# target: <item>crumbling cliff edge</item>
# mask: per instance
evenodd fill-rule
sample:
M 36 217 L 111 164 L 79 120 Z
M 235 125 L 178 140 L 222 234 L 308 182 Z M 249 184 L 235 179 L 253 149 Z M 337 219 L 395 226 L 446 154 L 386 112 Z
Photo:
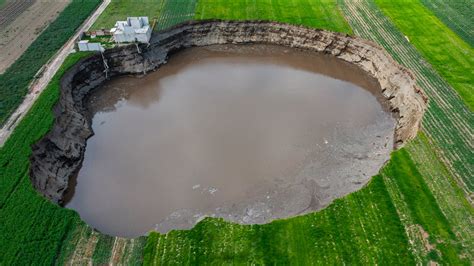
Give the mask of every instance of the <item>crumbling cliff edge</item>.
M 92 134 L 91 123 L 84 106 L 84 99 L 91 90 L 99 86 L 107 79 L 115 76 L 128 74 L 141 75 L 157 69 L 164 64 L 172 53 L 189 47 L 222 44 L 243 44 L 247 43 L 274 44 L 329 54 L 355 65 L 370 74 L 379 82 L 382 92 L 397 120 L 395 135 L 395 147 L 399 148 L 408 140 L 414 138 L 419 128 L 423 114 L 426 108 L 427 98 L 415 82 L 414 76 L 406 69 L 398 64 L 379 46 L 369 41 L 355 37 L 342 34 L 273 22 L 257 21 L 193 21 L 184 23 L 154 35 L 149 45 L 132 45 L 106 50 L 103 55 L 98 54 L 82 60 L 68 71 L 61 80 L 61 91 L 60 98 L 53 110 L 55 121 L 51 131 L 34 145 L 31 159 L 30 176 L 33 186 L 47 198 L 60 205 L 68 188 L 69 180 L 80 169 L 84 154 L 87 140 Z

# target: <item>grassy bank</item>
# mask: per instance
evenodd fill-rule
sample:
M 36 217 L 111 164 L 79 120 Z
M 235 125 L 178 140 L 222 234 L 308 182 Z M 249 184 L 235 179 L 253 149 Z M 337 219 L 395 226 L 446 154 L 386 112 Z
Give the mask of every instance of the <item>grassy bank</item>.
M 95 9 L 102 0 L 73 0 L 61 13 L 35 40 L 28 48 L 0 77 L 0 124 L 5 123 L 9 116 L 22 101 L 28 90 L 28 86 L 33 80 L 36 74 L 51 57 L 60 49 L 75 32 L 83 22 Z

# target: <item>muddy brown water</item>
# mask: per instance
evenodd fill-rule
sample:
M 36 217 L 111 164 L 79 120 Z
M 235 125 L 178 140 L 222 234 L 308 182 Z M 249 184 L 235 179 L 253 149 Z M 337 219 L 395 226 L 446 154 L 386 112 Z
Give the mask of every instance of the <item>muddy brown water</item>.
M 116 236 L 135 237 L 152 230 L 165 231 L 190 228 L 203 217 L 213 216 L 244 224 L 265 223 L 278 218 L 294 216 L 323 208 L 334 199 L 360 189 L 377 172 L 388 158 L 393 146 L 394 120 L 380 99 L 378 84 L 359 69 L 329 56 L 280 47 L 259 45 L 241 46 L 228 45 L 187 49 L 172 56 L 168 63 L 155 72 L 141 78 L 123 77 L 113 79 L 92 93 L 87 101 L 95 135 L 88 140 L 83 166 L 78 174 L 72 198 L 65 206 L 77 211 L 85 222 L 104 233 Z

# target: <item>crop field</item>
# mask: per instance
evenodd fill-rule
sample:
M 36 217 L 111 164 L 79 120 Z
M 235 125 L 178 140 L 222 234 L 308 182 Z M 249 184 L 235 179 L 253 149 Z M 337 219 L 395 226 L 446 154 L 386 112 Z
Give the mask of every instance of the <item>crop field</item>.
M 102 13 L 96 21 L 91 28 L 91 30 L 95 30 L 104 28 L 109 29 L 114 26 L 116 21 L 121 20 L 125 20 L 129 17 L 138 16 L 149 16 L 150 21 L 155 18 L 158 18 L 160 14 L 163 7 L 163 0 L 138 0 L 134 1 L 126 0 L 113 0 L 109 5 L 106 10 Z
M 61 13 L 55 21 L 51 23 L 48 27 L 29 47 L 20 58 L 15 61 L 0 77 L 0 124 L 3 124 L 8 117 L 21 102 L 28 91 L 28 87 L 42 67 L 56 52 L 74 33 L 81 24 L 97 6 L 101 0 L 73 0 Z
M 445 25 L 432 13 L 427 8 L 417 1 L 398 1 L 376 0 L 377 4 L 384 13 L 409 40 L 418 50 L 431 65 L 459 94 L 471 111 L 474 111 L 474 96 L 472 92 L 474 89 L 474 76 L 466 73 L 472 73 L 472 67 L 474 64 L 474 48 L 465 42 Z M 470 25 L 472 29 L 474 25 Z
M 46 29 L 50 22 L 55 20 L 59 15 L 71 1 L 50 1 L 46 2 L 40 1 L 14 1 L 8 3 L 23 4 L 29 4 L 17 9 L 12 9 L 7 6 L 0 10 L 0 25 L 0 40 L 0 74 L 3 74 L 6 69 L 17 60 L 42 32 Z
M 321 211 L 260 225 L 240 225 L 213 218 L 206 218 L 190 230 L 178 230 L 163 234 L 152 232 L 146 237 L 128 239 L 104 235 L 87 226 L 74 211 L 61 208 L 44 199 L 32 188 L 28 174 L 31 145 L 48 131 L 53 121 L 51 110 L 59 95 L 59 79 L 68 68 L 90 54 L 78 53 L 70 55 L 60 70 L 10 137 L 0 151 L 0 265 L 60 264 L 96 264 L 170 264 L 177 265 L 203 263 L 224 264 L 361 264 L 406 265 L 436 263 L 458 265 L 471 265 L 474 260 L 474 210 L 473 205 L 474 173 L 472 96 L 473 92 L 473 63 L 471 2 L 431 0 L 412 1 L 352 0 L 292 0 L 242 0 L 230 1 L 220 0 L 140 1 L 122 0 L 112 2 L 96 23 L 95 28 L 105 27 L 116 20 L 113 16 L 147 15 L 158 18 L 159 30 L 188 19 L 262 19 L 280 21 L 353 34 L 374 41 L 386 49 L 396 61 L 410 69 L 417 78 L 417 83 L 429 96 L 429 105 L 424 117 L 421 133 L 403 148 L 392 153 L 391 159 L 383 168 L 363 189 L 337 200 Z M 4 119 L 15 105 L 13 100 L 8 110 L 2 99 L 14 99 L 3 95 L 9 92 L 5 88 L 21 90 L 12 85 L 4 86 L 6 79 L 3 74 L 0 78 L 1 115 Z M 19 77 L 18 82 L 26 90 L 28 75 L 19 68 L 32 60 L 28 49 L 22 57 L 27 56 L 10 76 Z M 126 10 L 142 10 L 149 13 L 131 14 Z
M 447 26 L 472 47 L 474 46 L 474 9 L 472 8 L 474 3 L 470 0 L 449 1 L 437 0 L 422 0 L 421 2 L 435 14 Z
M 382 45 L 392 56 L 397 61 L 411 70 L 415 75 L 419 84 L 429 96 L 429 107 L 424 117 L 423 124 L 424 130 L 434 141 L 443 160 L 468 191 L 472 193 L 473 185 L 473 163 L 472 141 L 474 118 L 469 110 L 453 89 L 431 66 L 416 48 L 409 43 L 404 36 L 372 1 L 340 1 L 346 16 L 351 24 L 355 34 L 374 41 Z
M 10 264 L 14 262 L 18 264 L 50 264 L 54 261 L 56 254 L 68 232 L 80 222 L 78 215 L 71 211 L 60 208 L 39 196 L 36 191 L 32 188 L 28 174 L 29 156 L 31 152 L 30 146 L 50 129 L 53 121 L 51 110 L 53 104 L 57 101 L 59 94 L 59 79 L 66 69 L 88 54 L 77 53 L 67 59 L 63 66 L 27 115 L 20 123 L 15 132 L 7 141 L 1 149 L 0 158 L 0 181 L 0 219 L 1 223 L 0 240 L 0 257 L 3 264 Z
M 8 3 L 4 0 L 0 0 L 0 28 L 4 28 L 14 20 L 25 10 L 30 6 L 33 4 L 33 0 L 25 1 L 9 1 Z
M 351 29 L 345 20 L 335 1 L 329 0 L 295 0 L 291 1 L 281 0 L 261 0 L 257 1 L 241 0 L 230 1 L 224 0 L 199 0 L 196 10 L 196 19 L 211 19 L 213 18 L 239 20 L 249 20 L 254 19 L 280 21 L 298 25 L 303 25 L 317 28 L 321 28 L 339 32 L 351 33 Z
M 156 30 L 162 30 L 168 28 L 172 26 L 188 20 L 192 20 L 195 16 L 196 0 L 162 0 L 163 4 L 163 9 L 157 22 Z

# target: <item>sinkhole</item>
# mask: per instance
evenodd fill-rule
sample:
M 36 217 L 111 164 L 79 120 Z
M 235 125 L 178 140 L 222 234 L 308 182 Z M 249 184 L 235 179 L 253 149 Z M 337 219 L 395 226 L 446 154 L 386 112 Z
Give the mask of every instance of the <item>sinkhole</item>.
M 95 89 L 85 99 L 86 114 L 91 119 L 94 135 L 88 139 L 81 168 L 70 183 L 64 206 L 77 211 L 85 222 L 104 233 L 116 236 L 133 237 L 146 234 L 150 230 L 166 231 L 191 228 L 204 217 L 221 217 L 229 221 L 245 224 L 264 223 L 321 209 L 335 199 L 357 190 L 366 184 L 388 159 L 394 145 L 395 120 L 389 111 L 377 81 L 359 68 L 332 56 L 279 46 L 255 45 L 218 45 L 186 49 L 172 55 L 167 63 L 154 72 L 141 77 L 124 76 L 111 79 Z

